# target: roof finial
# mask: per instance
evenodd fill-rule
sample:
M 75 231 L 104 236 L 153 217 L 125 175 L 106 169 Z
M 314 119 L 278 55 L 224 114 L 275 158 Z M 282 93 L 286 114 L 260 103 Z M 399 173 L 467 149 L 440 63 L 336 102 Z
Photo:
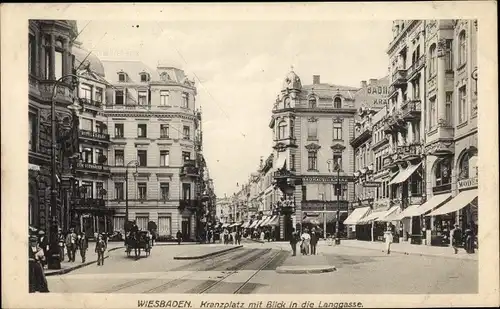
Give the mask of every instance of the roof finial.
M 293 73 L 294 69 L 294 66 L 292 64 L 291 66 L 291 70 Z

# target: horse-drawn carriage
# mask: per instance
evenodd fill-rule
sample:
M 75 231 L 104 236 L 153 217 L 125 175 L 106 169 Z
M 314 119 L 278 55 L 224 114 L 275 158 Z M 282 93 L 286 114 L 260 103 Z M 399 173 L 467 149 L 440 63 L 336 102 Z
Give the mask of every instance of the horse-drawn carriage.
M 131 232 L 127 235 L 125 243 L 126 243 L 126 250 L 127 256 L 130 256 L 132 249 L 133 249 L 135 253 L 135 257 L 137 258 L 141 255 L 141 250 L 145 250 L 146 256 L 150 256 L 152 245 L 152 238 L 148 231 L 134 231 L 136 232 Z

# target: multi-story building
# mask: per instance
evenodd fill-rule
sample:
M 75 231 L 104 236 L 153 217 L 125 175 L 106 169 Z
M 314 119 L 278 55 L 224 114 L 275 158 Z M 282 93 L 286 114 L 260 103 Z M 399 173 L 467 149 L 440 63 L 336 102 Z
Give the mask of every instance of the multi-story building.
M 128 214 L 130 220 L 135 220 L 140 228 L 146 229 L 150 221 L 156 222 L 159 236 L 172 234 L 180 230 L 186 240 L 196 238 L 195 228 L 203 216 L 200 212 L 201 206 L 202 180 L 199 173 L 201 158 L 201 135 L 198 130 L 202 114 L 196 110 L 196 89 L 193 82 L 187 78 L 182 70 L 172 67 L 159 65 L 154 71 L 139 61 L 103 61 L 107 81 L 114 86 L 108 89 L 105 110 L 108 121 L 107 125 L 113 133 L 111 137 L 112 144 L 109 149 L 109 158 L 111 173 L 111 178 L 108 183 L 108 191 L 109 206 L 115 210 L 113 225 L 115 229 L 123 229 L 126 211 L 125 202 L 128 194 Z
M 230 207 L 230 202 L 226 195 L 225 197 L 221 198 L 217 198 L 216 203 L 216 212 L 218 220 L 219 223 L 223 224 L 227 224 L 231 223 L 233 219 Z
M 112 231 L 112 209 L 106 207 L 106 203 L 110 170 L 108 166 L 108 149 L 110 142 L 107 126 L 107 118 L 102 109 L 106 104 L 106 91 L 108 84 L 105 78 L 104 68 L 100 60 L 96 56 L 82 48 L 80 43 L 75 42 L 73 49 L 75 57 L 75 70 L 80 79 L 78 90 L 79 101 L 82 108 L 79 115 L 79 146 L 80 158 L 75 167 L 78 186 L 77 195 L 72 208 L 76 216 L 75 225 L 78 230 L 82 231 L 92 238 L 95 232 L 107 232 Z
M 29 171 L 28 188 L 29 186 L 28 217 L 29 225 L 48 232 L 53 219 L 63 229 L 68 229 L 71 223 L 70 203 L 74 186 L 70 157 L 78 153 L 77 118 L 68 108 L 75 98 L 74 78 L 61 79 L 64 75 L 72 74 L 74 58 L 72 51 L 72 43 L 76 37 L 78 32 L 75 21 L 58 20 L 29 20 L 28 53 L 29 109 L 28 113 L 29 125 L 29 143 L 28 147 Z M 56 135 L 58 148 L 56 152 L 56 187 L 52 189 L 52 167 L 51 163 L 52 153 L 51 109 L 52 99 L 55 103 L 57 127 Z M 57 202 L 51 214 L 51 189 L 57 190 Z
M 354 131 L 354 116 L 357 110 L 353 96 L 359 88 L 320 83 L 320 76 L 313 76 L 313 84 L 303 86 L 298 75 L 292 71 L 285 77 L 282 89 L 274 105 L 270 126 L 273 130 L 274 156 L 273 168 L 277 171 L 274 178 L 287 188 L 286 199 L 290 205 L 295 205 L 294 214 L 290 216 L 280 216 L 280 238 L 287 239 L 296 223 L 308 224 L 327 221 L 325 233 L 333 234 L 335 230 L 336 212 L 340 209 L 340 223 L 347 217 L 348 203 L 354 197 L 353 176 L 353 153 L 349 143 Z M 339 181 L 339 188 L 334 193 L 334 185 Z

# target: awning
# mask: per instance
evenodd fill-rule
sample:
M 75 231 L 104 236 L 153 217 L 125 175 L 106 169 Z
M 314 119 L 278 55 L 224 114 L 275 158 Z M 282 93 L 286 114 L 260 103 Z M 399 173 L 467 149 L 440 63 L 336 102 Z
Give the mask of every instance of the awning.
M 267 226 L 269 222 L 271 222 L 274 218 L 276 216 L 270 216 L 259 226 Z
M 382 217 L 384 217 L 387 212 L 387 210 L 383 210 L 385 211 L 375 211 L 369 214 L 365 217 L 361 219 L 358 223 L 359 224 L 367 224 L 371 223 L 376 220 Z
M 253 221 L 253 222 L 250 226 L 249 228 L 255 228 L 257 224 L 259 224 L 261 220 L 257 220 Z
M 247 228 L 249 224 L 249 221 L 245 222 L 241 227 L 243 228 Z
M 354 225 L 370 211 L 370 207 L 360 207 L 362 208 L 357 208 L 344 220 L 343 224 L 346 225 Z
M 259 221 L 255 227 L 256 228 L 261 227 L 259 226 L 263 226 L 261 225 L 268 220 L 270 219 L 268 218 L 270 217 L 267 216 L 263 217 L 263 219 Z
M 416 204 L 412 205 L 411 205 L 405 209 L 394 216 L 394 220 L 392 221 L 399 221 L 407 217 L 411 217 L 413 216 L 412 213 L 415 212 L 416 208 L 420 207 L 422 205 Z
M 398 215 L 402 212 L 400 206 L 393 206 L 387 211 L 385 216 L 383 217 L 378 218 L 376 221 L 387 222 L 398 221 L 397 216 Z
M 462 191 L 450 201 L 441 207 L 435 210 L 426 216 L 434 216 L 446 214 L 454 212 L 459 210 L 463 208 L 471 203 L 478 197 L 478 192 L 477 189 Z
M 324 219 L 320 216 L 306 216 L 306 217 L 302 219 L 302 223 L 310 224 L 314 224 L 319 225 L 323 220 Z
M 225 223 L 221 226 L 224 227 L 228 227 L 231 225 L 229 223 Z
M 267 226 L 279 226 L 279 221 L 280 217 L 279 216 L 275 216 L 272 220 L 267 223 Z
M 451 195 L 452 194 L 448 193 L 446 194 L 442 194 L 436 195 L 431 198 L 426 202 L 413 210 L 410 214 L 412 216 L 419 216 L 424 214 L 440 206 L 444 203 L 451 199 Z
M 276 161 L 276 165 L 275 167 L 276 169 L 280 169 L 285 168 L 286 162 L 286 153 L 278 153 L 278 157 Z
M 400 183 L 405 181 L 419 168 L 422 163 L 420 161 L 420 163 L 410 166 L 403 170 L 398 173 L 389 183 L 389 185 L 394 184 Z

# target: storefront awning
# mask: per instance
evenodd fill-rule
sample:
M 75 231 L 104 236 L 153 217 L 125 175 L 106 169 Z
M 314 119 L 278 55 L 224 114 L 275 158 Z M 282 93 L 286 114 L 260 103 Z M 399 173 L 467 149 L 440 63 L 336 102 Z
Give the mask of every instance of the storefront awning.
M 359 224 L 369 224 L 378 219 L 384 216 L 387 212 L 387 210 L 382 210 L 384 211 L 376 211 L 372 212 L 365 217 L 361 219 L 358 223 Z
M 410 214 L 412 216 L 419 216 L 425 214 L 430 211 L 440 206 L 451 199 L 451 195 L 452 194 L 448 193 L 446 194 L 442 194 L 436 195 L 431 198 L 426 202 L 413 210 Z
M 255 228 L 257 224 L 259 224 L 261 220 L 255 220 L 250 226 L 249 228 Z
M 401 183 L 405 181 L 420 167 L 421 163 L 420 161 L 420 163 L 410 166 L 403 170 L 398 173 L 389 183 L 389 185 L 394 184 Z
M 434 216 L 446 214 L 454 212 L 459 210 L 463 208 L 471 203 L 478 197 L 478 192 L 477 189 L 462 191 L 450 201 L 439 208 L 435 210 L 426 216 Z
M 280 217 L 278 216 L 274 216 L 272 220 L 270 220 L 267 224 L 267 226 L 279 226 L 279 221 Z
M 264 222 L 263 223 L 262 222 L 260 226 L 267 226 L 267 224 L 275 217 L 273 216 L 268 216 Z
M 223 228 L 228 227 L 231 225 L 228 223 L 224 223 L 222 226 Z
M 376 221 L 386 222 L 399 221 L 399 219 L 397 219 L 397 217 L 402 211 L 400 206 L 393 206 L 387 211 L 385 216 L 383 217 L 378 218 Z
M 281 169 L 286 167 L 286 153 L 280 153 L 279 152 L 278 157 L 276 161 L 276 165 L 275 168 L 277 169 Z
M 268 220 L 270 219 L 268 218 L 270 217 L 267 216 L 263 217 L 263 219 L 259 221 L 255 227 L 256 228 L 261 227 L 259 226 L 263 226 L 261 225 Z
M 243 228 L 247 228 L 250 222 L 248 221 L 244 223 L 241 227 Z
M 356 225 L 359 220 L 366 216 L 369 211 L 370 211 L 370 207 L 360 207 L 362 208 L 357 208 L 344 220 L 343 224 L 346 225 Z
M 416 208 L 420 207 L 422 205 L 416 204 L 412 205 L 411 205 L 405 209 L 394 216 L 394 220 L 392 221 L 399 221 L 407 217 L 411 217 L 413 216 L 412 213 L 415 212 Z

